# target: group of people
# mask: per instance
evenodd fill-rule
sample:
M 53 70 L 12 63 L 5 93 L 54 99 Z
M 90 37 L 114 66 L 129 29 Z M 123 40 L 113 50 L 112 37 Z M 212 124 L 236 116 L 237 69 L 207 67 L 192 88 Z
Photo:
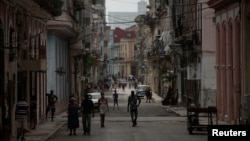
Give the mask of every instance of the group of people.
M 76 129 L 79 128 L 79 109 L 81 110 L 82 118 L 83 130 L 83 134 L 86 135 L 90 135 L 91 131 L 91 118 L 95 116 L 95 111 L 93 102 L 89 96 L 89 95 L 85 94 L 83 99 L 81 103 L 81 107 L 79 107 L 74 96 L 75 95 L 71 95 L 69 99 L 68 110 L 67 108 L 68 118 L 68 122 L 67 126 L 69 130 L 69 135 L 76 135 Z M 131 94 L 128 98 L 127 111 L 130 112 L 132 124 L 133 127 L 137 125 L 137 117 L 138 113 L 137 106 L 138 108 L 142 100 L 136 96 L 134 91 L 131 91 Z M 100 124 L 102 128 L 104 127 L 105 117 L 106 112 L 110 112 L 109 111 L 108 99 L 105 96 L 104 92 L 101 92 L 101 98 L 98 100 L 100 117 Z M 54 121 L 55 107 L 56 102 L 58 101 L 58 97 L 51 91 L 50 93 L 46 94 L 48 97 L 48 105 L 46 109 L 46 119 L 50 110 L 51 112 L 51 121 Z M 118 94 L 116 90 L 115 90 L 113 94 L 114 103 L 113 107 L 113 111 L 114 110 L 116 106 L 119 110 L 118 99 Z M 17 105 L 17 107 L 21 107 L 18 104 L 23 102 L 23 98 Z M 19 119 L 23 119 L 23 118 L 27 119 L 26 117 L 22 117 Z
M 85 95 L 84 99 L 82 100 L 81 107 L 82 116 L 83 132 L 84 135 L 90 135 L 91 131 L 91 118 L 95 116 L 94 105 L 92 101 L 88 95 Z M 76 135 L 76 129 L 79 128 L 79 121 L 78 117 L 79 117 L 78 112 L 79 108 L 76 103 L 74 98 L 71 98 L 69 103 L 68 112 L 68 121 L 69 135 Z M 131 91 L 131 95 L 128 98 L 127 111 L 130 112 L 132 124 L 133 128 L 137 125 L 138 108 L 141 102 L 141 99 L 136 96 L 134 91 Z M 105 96 L 104 92 L 101 92 L 101 97 L 98 101 L 99 105 L 100 121 L 100 125 L 103 129 L 105 121 L 105 116 L 106 112 L 110 112 L 109 111 L 108 99 Z M 115 90 L 113 94 L 114 104 L 113 111 L 117 105 L 118 110 L 119 109 L 118 100 L 118 94 L 116 90 Z
M 91 118 L 95 116 L 95 112 L 94 105 L 93 101 L 91 100 L 89 95 L 85 94 L 83 99 L 81 103 L 81 107 L 80 108 L 82 116 L 83 132 L 84 135 L 90 135 L 91 131 Z M 79 128 L 79 121 L 78 116 L 79 118 L 79 114 L 78 112 L 79 108 L 76 102 L 74 97 L 73 96 L 70 100 L 68 108 L 68 127 L 70 132 L 69 135 L 76 135 L 76 129 Z M 109 111 L 108 101 L 103 92 L 101 92 L 101 97 L 98 101 L 99 107 L 100 119 L 101 127 L 104 127 L 105 115 L 105 113 Z

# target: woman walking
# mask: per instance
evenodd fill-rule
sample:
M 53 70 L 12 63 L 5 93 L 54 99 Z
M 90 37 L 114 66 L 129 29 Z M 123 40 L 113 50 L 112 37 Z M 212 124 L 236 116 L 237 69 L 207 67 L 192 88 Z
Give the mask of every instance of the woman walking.
M 100 115 L 101 127 L 104 127 L 105 115 L 105 113 L 109 111 L 108 101 L 106 97 L 105 98 L 103 91 L 101 94 L 101 97 L 98 101 L 99 106 L 100 110 Z
M 76 135 L 76 130 L 79 126 L 78 111 L 78 107 L 76 103 L 75 104 L 75 99 L 73 98 L 71 98 L 69 103 L 68 110 L 68 127 L 70 131 L 69 136 L 74 135 Z

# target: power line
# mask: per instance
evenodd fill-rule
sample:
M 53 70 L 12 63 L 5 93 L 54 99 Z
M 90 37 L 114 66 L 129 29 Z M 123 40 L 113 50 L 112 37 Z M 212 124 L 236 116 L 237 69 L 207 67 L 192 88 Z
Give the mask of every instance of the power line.
M 85 23 L 83 22 L 76 21 L 66 20 L 59 20 L 50 18 L 46 18 L 32 15 L 24 14 L 17 14 L 19 15 L 23 15 L 33 17 L 39 19 L 49 20 L 62 22 L 66 22 L 81 23 Z M 211 7 L 204 7 L 206 8 L 202 8 L 197 10 L 190 11 L 192 12 L 183 13 L 171 16 L 161 17 L 163 18 L 158 18 L 158 20 L 163 19 L 170 18 L 174 16 L 182 16 L 193 13 L 198 11 L 202 11 L 202 10 L 210 8 Z M 137 23 L 134 21 L 126 21 L 124 22 L 120 22 L 106 23 L 103 24 L 124 24 L 133 23 Z M 109 16 L 108 14 L 107 16 Z

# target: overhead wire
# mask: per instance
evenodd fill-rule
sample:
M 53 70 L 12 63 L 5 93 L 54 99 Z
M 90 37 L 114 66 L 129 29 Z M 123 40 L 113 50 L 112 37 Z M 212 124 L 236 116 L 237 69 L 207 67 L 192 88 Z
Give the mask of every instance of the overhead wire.
M 201 3 L 191 4 L 186 4 L 171 6 L 168 7 L 172 8 L 180 7 L 187 6 L 194 6 L 200 4 L 205 4 L 208 2 L 199 2 Z M 192 12 L 177 15 L 174 16 L 177 16 L 184 15 L 199 11 L 200 10 L 196 10 L 194 11 L 190 11 Z M 166 16 L 168 17 L 158 18 L 159 19 L 170 18 L 173 16 Z M 209 8 L 210 7 L 206 7 L 202 9 L 201 10 Z M 132 23 L 134 23 L 134 21 L 129 21 Z M 114 23 L 109 23 L 112 24 L 116 24 Z M 116 23 L 119 24 L 121 23 Z M 107 14 L 106 16 L 108 16 Z
M 189 11 L 191 12 L 182 13 L 174 15 L 175 16 L 183 16 L 194 13 L 204 10 L 209 8 L 211 7 L 204 7 L 206 8 L 202 8 L 197 10 Z M 125 22 L 113 23 L 106 23 L 109 24 L 114 24 L 127 23 L 133 23 L 136 21 L 127 21 L 129 22 Z M 166 16 L 164 17 L 158 18 L 158 20 L 170 18 L 174 17 L 171 15 L 170 16 Z
M 111 1 L 124 3 L 129 4 L 136 4 L 136 2 L 131 2 L 118 0 L 109 0 Z
M 84 23 L 83 22 L 67 20 L 62 20 L 49 18 L 41 17 L 33 15 L 26 14 L 22 13 L 23 14 L 19 13 L 17 14 L 19 15 L 23 15 L 28 16 L 39 19 L 49 20 L 53 21 L 66 22 L 80 23 Z M 197 9 L 199 10 L 194 10 L 190 12 L 183 13 L 175 15 L 174 16 L 182 16 L 189 14 L 194 13 L 198 11 L 201 11 L 209 8 L 211 7 L 204 7 L 206 8 Z M 124 19 L 124 22 L 118 21 L 120 22 L 107 23 L 109 22 L 103 23 L 106 24 L 124 24 L 133 23 L 137 23 L 134 21 L 128 21 Z M 171 16 L 167 16 L 159 18 L 157 19 L 161 20 L 159 19 L 164 19 L 174 17 L 172 16 L 174 15 L 169 15 Z M 105 13 L 105 16 L 109 16 L 111 15 L 106 15 Z M 195 5 L 197 5 L 196 3 Z

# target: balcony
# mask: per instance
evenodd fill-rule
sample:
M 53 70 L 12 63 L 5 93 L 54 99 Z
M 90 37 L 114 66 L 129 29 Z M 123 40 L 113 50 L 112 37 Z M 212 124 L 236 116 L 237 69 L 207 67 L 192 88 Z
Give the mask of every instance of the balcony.
M 76 11 L 80 11 L 85 8 L 84 5 L 84 1 L 82 0 L 74 0 L 74 8 Z
M 21 69 L 24 71 L 46 71 L 47 69 L 46 59 L 38 59 L 34 60 L 22 60 L 21 63 Z
M 147 54 L 147 57 L 150 61 L 151 59 L 153 60 L 161 58 L 165 56 L 168 56 L 169 54 L 168 50 L 163 43 L 163 42 L 164 41 L 160 40 L 160 36 L 157 35 L 155 40 L 152 43 L 152 45 L 150 49 L 146 54 Z
M 147 59 L 150 60 L 156 60 L 163 57 L 168 55 L 164 49 L 163 47 L 159 48 L 153 48 L 149 51 L 147 53 Z
M 63 1 L 61 0 L 32 0 L 35 2 L 44 9 L 48 12 L 53 16 L 60 16 L 62 12 L 61 7 L 62 9 L 63 3 Z
M 47 27 L 49 35 L 50 34 L 54 34 L 62 36 L 68 38 L 76 37 L 78 33 L 77 32 L 74 28 L 73 25 L 70 24 L 65 22 L 50 22 L 52 23 L 48 23 Z

